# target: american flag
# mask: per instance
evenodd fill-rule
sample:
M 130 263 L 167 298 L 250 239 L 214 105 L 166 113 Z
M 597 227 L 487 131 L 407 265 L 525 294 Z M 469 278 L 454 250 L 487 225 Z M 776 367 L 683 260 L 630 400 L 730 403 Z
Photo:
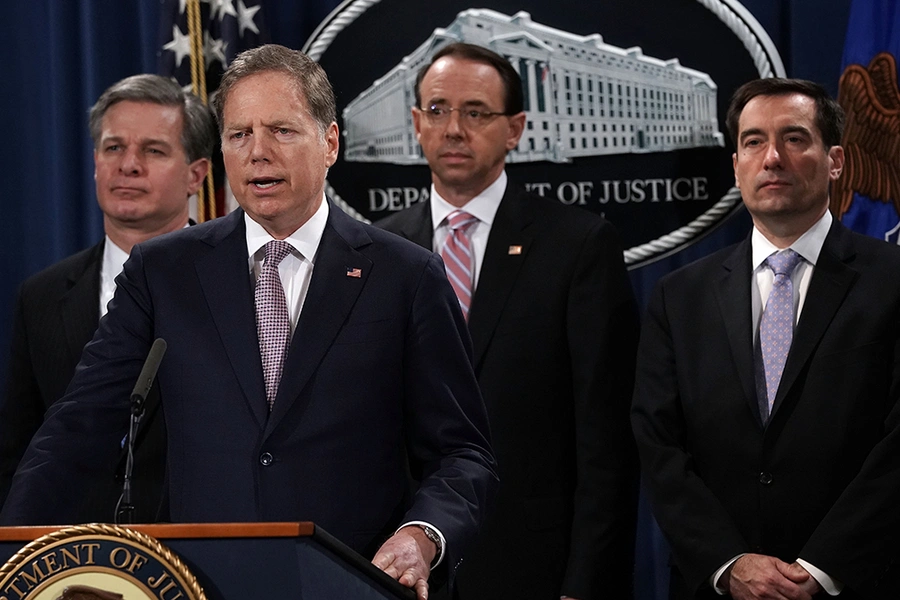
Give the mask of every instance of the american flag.
M 222 74 L 229 63 L 239 52 L 269 42 L 269 34 L 264 24 L 262 0 L 163 0 L 160 20 L 157 73 L 175 78 L 186 90 L 194 92 L 205 101 L 217 88 Z M 227 213 L 224 189 L 224 170 L 221 163 L 220 153 L 216 152 L 213 170 L 215 182 L 215 203 L 206 203 L 206 207 L 198 207 L 198 220 L 201 221 Z M 192 68 L 193 46 L 202 50 L 202 67 Z
M 353 278 L 361 278 L 362 272 L 360 268 L 353 268 L 347 267 L 346 276 Z

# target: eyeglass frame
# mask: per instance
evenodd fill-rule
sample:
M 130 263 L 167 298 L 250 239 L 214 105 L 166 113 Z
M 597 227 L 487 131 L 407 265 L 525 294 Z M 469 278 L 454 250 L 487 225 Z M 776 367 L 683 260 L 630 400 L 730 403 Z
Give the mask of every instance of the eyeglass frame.
M 499 116 L 513 116 L 504 110 L 503 112 L 482 110 L 472 107 L 462 107 L 458 108 L 449 106 L 443 107 L 438 103 L 434 103 L 424 108 L 416 106 L 414 108 L 424 115 L 428 119 L 435 123 L 441 123 L 448 122 L 452 112 L 457 111 L 460 115 L 460 124 L 467 126 L 471 126 L 480 127 L 486 125 L 493 118 Z M 473 121 L 467 121 L 464 115 L 467 112 L 474 112 L 480 116 Z M 433 113 L 433 110 L 446 110 L 446 118 L 442 115 Z

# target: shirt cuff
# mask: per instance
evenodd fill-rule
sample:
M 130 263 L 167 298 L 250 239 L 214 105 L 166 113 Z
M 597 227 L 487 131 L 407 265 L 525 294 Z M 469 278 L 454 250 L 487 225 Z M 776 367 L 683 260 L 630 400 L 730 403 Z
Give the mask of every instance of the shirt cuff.
M 718 595 L 724 595 L 728 592 L 726 589 L 719 586 L 719 580 L 727 569 L 738 559 L 747 553 L 741 553 L 731 559 L 723 565 L 711 576 L 709 581 L 710 585 Z
M 431 568 L 432 570 L 442 562 L 447 544 L 446 545 L 446 540 L 442 532 L 436 527 L 430 523 L 422 521 L 411 521 L 403 524 L 395 531 L 395 533 L 408 526 L 424 526 L 429 528 L 435 532 L 439 538 L 441 543 L 440 544 L 439 553 L 436 560 L 432 561 Z
M 810 573 L 810 574 L 818 583 L 829 596 L 836 596 L 841 593 L 844 587 L 842 583 L 834 579 L 813 565 L 798 557 L 795 561 Z

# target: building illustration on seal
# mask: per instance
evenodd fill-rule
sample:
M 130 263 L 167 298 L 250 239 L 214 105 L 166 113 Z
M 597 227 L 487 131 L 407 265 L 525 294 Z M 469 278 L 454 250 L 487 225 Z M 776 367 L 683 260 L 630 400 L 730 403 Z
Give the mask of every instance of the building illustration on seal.
M 438 28 L 417 48 L 344 108 L 345 161 L 405 164 L 425 164 L 414 130 L 411 114 L 417 72 L 443 46 L 460 41 L 485 46 L 507 58 L 522 78 L 527 125 L 518 146 L 508 154 L 507 162 L 570 162 L 573 158 L 616 154 L 662 152 L 697 147 L 724 146 L 724 138 L 718 127 L 716 104 L 717 85 L 708 74 L 682 66 L 677 58 L 663 60 L 644 55 L 639 47 L 624 49 L 604 43 L 601 34 L 580 36 L 534 22 L 524 10 L 511 17 L 490 9 L 469 9 L 460 13 L 447 28 Z

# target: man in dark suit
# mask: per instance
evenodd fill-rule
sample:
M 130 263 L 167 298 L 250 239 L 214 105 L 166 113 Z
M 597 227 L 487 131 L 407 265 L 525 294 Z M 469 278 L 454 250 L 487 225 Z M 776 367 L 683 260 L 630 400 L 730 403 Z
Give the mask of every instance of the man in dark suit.
M 200 188 L 208 170 L 216 135 L 214 117 L 198 98 L 184 92 L 172 80 L 142 73 L 117 82 L 102 94 L 90 112 L 90 129 L 94 144 L 96 194 L 104 219 L 105 238 L 99 244 L 75 254 L 27 279 L 20 289 L 15 312 L 7 395 L 0 405 L 0 507 L 5 499 L 13 476 L 28 443 L 41 424 L 48 408 L 64 395 L 86 343 L 90 341 L 115 289 L 115 280 L 134 245 L 161 234 L 188 226 L 188 198 Z M 165 460 L 165 430 L 155 387 L 148 400 L 135 449 L 135 522 L 153 521 L 161 498 Z M 118 469 L 101 474 L 83 500 L 73 522 L 112 521 L 122 486 L 120 470 L 124 465 L 124 453 Z
M 353 220 L 324 198 L 325 174 L 337 157 L 339 139 L 332 88 L 320 66 L 300 52 L 269 44 L 238 55 L 224 75 L 216 100 L 226 172 L 242 211 L 136 246 L 118 281 L 118 289 L 93 341 L 88 345 L 68 395 L 54 407 L 26 453 L 0 520 L 5 523 L 65 521 L 69 514 L 60 490 L 77 485 L 77 472 L 109 459 L 98 442 L 120 439 L 128 416 L 127 394 L 155 337 L 166 340 L 169 346 L 157 378 L 168 431 L 167 494 L 169 515 L 173 521 L 314 521 L 354 549 L 372 556 L 374 564 L 425 598 L 430 564 L 444 564 L 452 579 L 461 552 L 476 533 L 497 484 L 485 410 L 475 381 L 463 319 L 437 256 L 395 236 Z M 411 491 L 409 473 L 416 474 L 421 484 Z
M 448 273 L 466 313 L 474 348 L 476 373 L 488 410 L 502 481 L 498 504 L 459 574 L 458 595 L 461 599 L 492 598 L 627 598 L 631 596 L 637 465 L 628 419 L 637 333 L 636 311 L 617 232 L 601 217 L 532 195 L 507 182 L 504 166 L 506 153 L 517 145 L 525 124 L 521 81 L 508 61 L 483 47 L 454 43 L 440 50 L 419 74 L 413 115 L 417 136 L 432 172 L 431 198 L 378 224 L 427 248 L 443 251 Z M 464 238 L 454 239 L 457 215 L 463 215 Z
M 639 349 L 633 423 L 654 510 L 673 551 L 672 596 L 676 598 L 777 598 L 804 599 L 839 594 L 839 598 L 900 598 L 896 569 L 900 495 L 900 282 L 900 248 L 848 231 L 828 213 L 830 184 L 841 175 L 845 156 L 840 144 L 843 112 L 822 87 L 811 82 L 778 78 L 752 81 L 736 91 L 727 115 L 728 130 L 735 143 L 734 176 L 755 226 L 747 239 L 663 278 L 651 299 Z

